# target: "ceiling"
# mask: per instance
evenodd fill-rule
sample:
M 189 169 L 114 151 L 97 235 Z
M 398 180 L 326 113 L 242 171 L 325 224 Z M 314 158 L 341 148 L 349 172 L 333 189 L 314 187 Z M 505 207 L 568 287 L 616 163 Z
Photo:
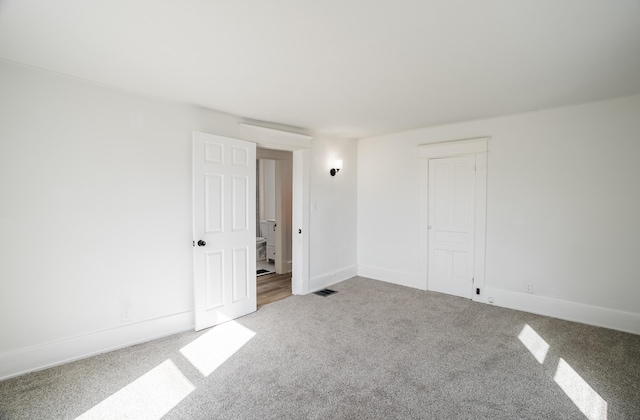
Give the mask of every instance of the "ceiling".
M 640 93 L 640 0 L 416 0 L 317 0 L 0 0 L 0 58 L 140 93 L 202 106 L 247 118 L 325 132 L 331 135 L 360 138 L 421 127 L 562 106 Z

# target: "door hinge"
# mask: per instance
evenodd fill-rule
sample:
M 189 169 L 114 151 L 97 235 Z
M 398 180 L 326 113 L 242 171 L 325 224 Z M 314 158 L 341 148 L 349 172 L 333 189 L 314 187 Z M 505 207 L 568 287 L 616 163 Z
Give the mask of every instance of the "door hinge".
M 475 282 L 475 280 L 473 276 L 472 278 L 472 284 L 476 283 Z
M 480 295 L 480 288 L 476 288 L 476 295 Z

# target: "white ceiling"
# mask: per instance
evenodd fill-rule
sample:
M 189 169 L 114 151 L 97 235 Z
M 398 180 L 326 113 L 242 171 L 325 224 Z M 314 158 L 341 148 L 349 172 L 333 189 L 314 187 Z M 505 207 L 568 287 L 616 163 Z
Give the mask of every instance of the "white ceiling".
M 340 136 L 359 138 L 425 126 L 523 112 L 640 93 L 640 0 L 392 0 L 54 0 L 0 0 L 0 58 L 150 95 L 190 103 L 249 118 L 321 131 Z

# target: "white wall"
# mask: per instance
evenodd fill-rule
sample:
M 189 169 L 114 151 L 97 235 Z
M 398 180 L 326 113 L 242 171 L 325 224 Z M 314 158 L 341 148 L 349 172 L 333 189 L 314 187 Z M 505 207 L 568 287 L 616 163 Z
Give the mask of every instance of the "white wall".
M 313 147 L 314 159 L 311 165 L 310 176 L 313 187 L 310 192 L 311 215 L 310 220 L 310 291 L 316 290 L 357 275 L 357 194 L 357 141 L 319 136 L 314 138 Z M 328 173 L 335 159 L 343 159 L 343 168 L 333 177 Z
M 603 102 L 417 130 L 361 140 L 358 146 L 358 273 L 383 280 L 418 287 L 418 260 L 427 256 L 418 255 L 418 169 L 417 146 L 423 144 L 489 136 L 486 280 L 486 297 L 493 295 L 496 304 L 640 333 L 640 202 L 640 95 Z M 533 295 L 524 294 L 524 282 L 533 282 Z
M 264 219 L 275 219 L 276 215 L 275 193 L 276 189 L 276 167 L 275 160 L 266 159 L 263 160 L 264 176 L 264 209 L 265 207 Z
M 191 180 L 191 137 L 194 130 L 238 138 L 240 118 L 191 106 L 145 97 L 48 73 L 0 62 L 0 275 L 0 378 L 193 327 Z M 337 232 L 332 222 L 337 213 L 355 223 L 355 199 L 350 207 L 325 210 L 325 218 L 314 218 L 311 231 L 314 252 L 321 256 L 332 255 L 336 244 L 319 240 L 325 232 Z M 311 273 L 336 270 L 355 263 L 355 228 L 341 233 L 351 250 L 338 260 L 311 260 Z M 344 157 L 346 167 L 351 164 L 351 182 L 341 186 L 341 195 L 355 195 L 356 152 Z M 335 191 L 327 191 L 323 181 L 313 178 L 309 188 L 323 204 L 332 200 Z M 322 140 L 311 149 L 311 163 L 324 162 L 325 143 L 339 140 Z M 121 321 L 121 309 L 129 309 L 131 320 L 125 324 Z

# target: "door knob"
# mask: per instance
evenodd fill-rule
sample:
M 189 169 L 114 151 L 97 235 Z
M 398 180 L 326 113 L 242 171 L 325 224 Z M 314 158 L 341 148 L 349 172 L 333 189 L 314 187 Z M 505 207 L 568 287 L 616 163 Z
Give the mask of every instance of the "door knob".
M 198 246 L 203 247 L 201 246 L 206 246 L 206 242 L 204 240 L 200 240 L 197 242 Z

